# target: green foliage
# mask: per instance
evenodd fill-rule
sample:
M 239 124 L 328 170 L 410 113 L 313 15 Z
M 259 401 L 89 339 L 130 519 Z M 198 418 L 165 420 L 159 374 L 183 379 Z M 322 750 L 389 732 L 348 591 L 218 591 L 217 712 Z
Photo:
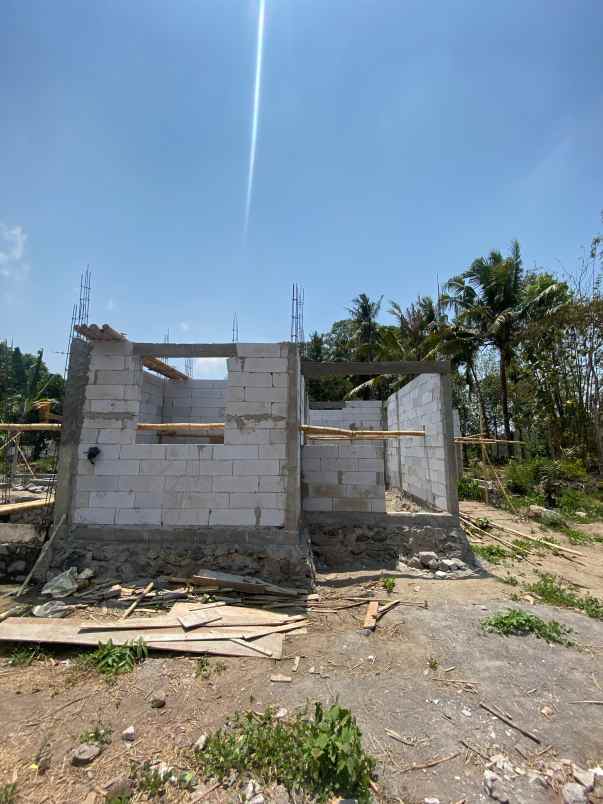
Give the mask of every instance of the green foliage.
M 505 613 L 496 613 L 481 621 L 485 631 L 498 633 L 505 636 L 514 635 L 525 635 L 532 634 L 549 642 L 568 646 L 572 644 L 568 637 L 572 630 L 555 621 L 545 621 L 537 616 L 518 609 L 510 609 Z
M 80 743 L 92 743 L 102 747 L 103 745 L 107 745 L 111 743 L 112 735 L 112 727 L 104 725 L 99 721 L 93 729 L 84 732 L 79 736 Z
M 560 511 L 569 516 L 574 516 L 576 511 L 584 511 L 589 519 L 603 519 L 603 502 L 599 495 L 589 494 L 576 488 L 566 488 L 561 491 L 558 503 Z
M 480 545 L 471 543 L 471 546 L 474 553 L 478 556 L 488 561 L 493 564 L 500 564 L 503 560 L 511 557 L 510 553 L 502 547 L 497 545 Z
M 81 661 L 84 667 L 89 667 L 110 678 L 122 673 L 131 672 L 137 663 L 143 662 L 148 654 L 148 650 L 142 638 L 136 641 L 129 642 L 123 645 L 114 645 L 110 639 L 107 643 L 99 642 L 96 650 L 83 656 Z
M 241 715 L 237 713 L 230 725 L 210 736 L 203 752 L 196 752 L 196 760 L 204 773 L 220 780 L 228 778 L 233 771 L 240 776 L 249 775 L 263 784 L 281 783 L 289 792 L 302 792 L 322 802 L 334 796 L 355 798 L 361 802 L 370 801 L 370 780 L 376 761 L 363 751 L 361 733 L 351 712 L 336 704 L 325 710 L 317 702 L 313 721 L 300 712 L 289 722 L 276 721 L 271 709 L 260 715 L 250 712 Z
M 40 661 L 45 659 L 46 655 L 40 645 L 33 647 L 25 647 L 21 646 L 14 649 L 9 656 L 8 661 L 8 665 L 15 667 L 28 667 L 35 661 Z
M 201 656 L 196 661 L 195 674 L 197 678 L 208 679 L 212 674 L 220 674 L 226 669 L 226 665 L 221 660 L 211 664 L 207 656 Z
M 385 589 L 388 594 L 392 593 L 395 589 L 396 581 L 394 577 L 388 577 L 383 578 L 382 583 L 383 588 Z
M 520 585 L 518 579 L 514 576 L 508 575 L 504 577 L 499 577 L 498 580 L 502 583 L 512 586 L 516 586 Z
M 145 794 L 149 798 L 161 798 L 165 796 L 167 783 L 169 777 L 164 775 L 156 768 L 151 766 L 150 762 L 146 761 L 141 764 L 131 762 L 130 777 L 135 781 L 138 791 Z
M 484 530 L 488 530 L 492 527 L 492 523 L 488 517 L 478 517 L 476 521 L 477 526 Z
M 564 585 L 554 576 L 549 574 L 542 574 L 537 582 L 528 586 L 528 591 L 535 595 L 548 604 L 561 607 L 573 608 L 583 611 L 587 616 L 597 619 L 603 619 L 603 602 L 588 594 L 581 597 Z
M 0 804 L 16 804 L 17 800 L 17 787 L 16 783 L 8 783 L 0 786 Z
M 436 671 L 439 667 L 439 661 L 436 657 L 430 656 L 428 660 L 428 665 L 429 669 Z
M 462 476 L 458 482 L 458 496 L 460 500 L 468 500 L 481 501 L 483 497 L 482 491 L 480 485 L 477 480 Z

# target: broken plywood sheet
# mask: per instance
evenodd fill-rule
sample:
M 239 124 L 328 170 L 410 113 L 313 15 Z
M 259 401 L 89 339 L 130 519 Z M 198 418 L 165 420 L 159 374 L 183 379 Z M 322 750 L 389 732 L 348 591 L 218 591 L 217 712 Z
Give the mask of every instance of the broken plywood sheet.
M 250 592 L 267 593 L 289 597 L 305 596 L 307 591 L 293 588 L 279 586 L 258 578 L 213 571 L 205 569 L 200 569 L 190 580 L 191 583 L 198 585 L 233 589 L 237 591 Z
M 48 618 L 23 618 L 11 617 L 0 624 L 0 642 L 16 642 L 62 644 L 72 644 L 96 647 L 101 636 L 97 633 L 83 632 L 79 630 L 84 623 L 80 621 L 59 621 Z M 119 645 L 142 638 L 150 649 L 199 654 L 207 653 L 228 656 L 251 657 L 262 657 L 257 651 L 232 641 L 227 637 L 206 642 L 187 640 L 181 626 L 161 631 L 162 641 L 155 639 L 158 635 L 152 631 L 134 629 L 114 631 L 110 636 L 114 644 Z M 278 659 L 282 658 L 283 635 L 279 633 L 273 633 L 254 639 L 254 644 L 271 653 L 272 658 Z M 166 637 L 177 640 L 168 642 L 162 640 Z

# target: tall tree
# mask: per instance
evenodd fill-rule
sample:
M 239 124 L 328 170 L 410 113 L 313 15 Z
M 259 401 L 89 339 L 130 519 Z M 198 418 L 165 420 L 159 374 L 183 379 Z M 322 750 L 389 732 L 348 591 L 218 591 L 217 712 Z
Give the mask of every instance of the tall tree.
M 484 344 L 491 345 L 498 351 L 503 419 L 506 439 L 511 440 L 512 434 L 510 422 L 508 378 L 515 348 L 521 332 L 531 315 L 537 310 L 544 316 L 558 304 L 560 286 L 552 281 L 536 291 L 531 286 L 529 294 L 523 271 L 519 243 L 513 240 L 509 256 L 504 258 L 499 251 L 492 251 L 489 256 L 477 258 L 465 272 L 452 278 L 445 286 L 444 302 L 456 309 L 458 322 L 478 331 Z
M 348 308 L 354 325 L 354 333 L 356 344 L 356 357 L 360 360 L 373 361 L 378 338 L 378 330 L 377 317 L 379 313 L 383 297 L 382 295 L 378 301 L 371 301 L 367 294 L 363 293 L 352 300 L 352 307 Z

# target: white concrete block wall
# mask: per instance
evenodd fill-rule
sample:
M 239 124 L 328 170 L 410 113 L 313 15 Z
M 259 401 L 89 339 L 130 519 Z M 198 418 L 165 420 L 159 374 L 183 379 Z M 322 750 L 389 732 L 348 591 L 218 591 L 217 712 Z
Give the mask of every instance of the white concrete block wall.
M 144 416 L 157 416 L 158 386 L 154 378 L 143 377 L 140 358 L 133 357 L 131 343 L 94 343 L 78 468 L 75 484 L 73 518 L 76 523 L 105 525 L 192 526 L 284 527 L 287 502 L 287 448 L 288 344 L 239 344 L 238 357 L 229 360 L 229 381 L 163 382 L 163 421 L 225 421 L 224 445 L 148 443 L 137 442 L 136 423 Z M 86 458 L 87 448 L 95 444 L 102 450 L 93 465 Z
M 326 444 L 307 444 L 302 449 L 302 508 L 307 511 L 348 511 L 385 512 L 384 445 L 380 442 L 360 442 L 352 444 L 337 442 Z
M 369 401 L 358 400 L 343 402 L 344 407 L 340 409 L 308 409 L 308 423 L 312 425 L 321 426 L 339 427 L 349 429 L 383 429 L 383 403 L 379 401 Z
M 162 423 L 165 380 L 161 377 L 143 370 L 140 412 L 140 421 L 151 423 Z M 159 443 L 159 438 L 158 433 L 144 432 L 137 432 L 137 443 Z
M 403 437 L 399 439 L 390 439 L 386 448 L 386 472 L 389 486 L 399 487 L 435 509 L 447 510 L 447 494 L 446 447 L 443 428 L 441 376 L 434 374 L 421 374 L 386 400 L 386 408 L 388 429 L 406 429 L 419 430 L 425 428 L 426 437 Z

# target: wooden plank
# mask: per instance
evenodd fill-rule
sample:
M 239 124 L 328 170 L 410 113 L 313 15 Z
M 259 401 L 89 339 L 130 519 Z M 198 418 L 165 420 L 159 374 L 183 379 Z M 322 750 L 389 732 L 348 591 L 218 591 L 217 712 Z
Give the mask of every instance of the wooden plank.
M 373 630 L 375 629 L 377 622 L 377 617 L 378 613 L 379 605 L 378 601 L 372 601 L 368 604 L 363 627 L 363 628 Z
M 0 642 L 46 643 L 51 644 L 72 644 L 96 647 L 99 642 L 99 634 L 79 633 L 79 628 L 84 624 L 80 621 L 69 621 L 46 618 L 20 618 L 12 617 L 0 624 Z M 183 639 L 182 630 L 179 626 L 172 635 L 172 641 L 153 639 L 154 634 L 133 630 L 118 631 L 111 635 L 113 644 L 120 645 L 143 638 L 148 647 L 155 650 L 200 654 L 208 653 L 216 655 L 235 656 L 258 658 L 260 654 L 248 647 L 234 643 L 227 637 L 207 642 Z M 278 633 L 259 637 L 253 644 L 272 651 L 272 659 L 280 659 L 282 655 L 283 635 Z
M 276 595 L 298 597 L 306 594 L 305 590 L 301 590 L 292 588 L 279 586 L 263 580 L 251 577 L 202 569 L 195 573 L 190 581 L 198 583 L 232 588 L 238 591 L 249 592 L 269 592 Z
M 159 343 L 133 342 L 133 354 L 139 356 L 174 357 L 237 357 L 236 344 L 232 343 L 182 343 L 178 344 L 170 343 Z
M 250 648 L 255 651 L 263 655 L 268 657 L 272 657 L 272 651 L 265 649 L 258 645 L 254 642 L 245 642 L 240 639 L 236 638 L 232 638 L 232 642 L 236 644 L 241 646 Z
M 154 583 L 152 580 L 145 588 L 142 592 L 131 605 L 122 616 L 122 620 L 126 620 L 129 616 L 135 609 L 144 599 L 147 594 L 154 588 Z
M 404 374 L 422 374 L 427 373 L 448 374 L 450 370 L 450 361 L 402 361 L 380 362 L 360 362 L 356 361 L 336 362 L 321 362 L 301 360 L 301 372 L 307 378 L 321 378 L 327 376 L 371 376 L 383 374 L 395 375 Z
M 15 513 L 20 513 L 26 511 L 33 510 L 46 507 L 50 507 L 54 505 L 54 498 L 52 495 L 47 501 L 46 499 L 40 500 L 35 500 L 18 503 L 12 503 L 0 505 L 0 516 L 3 516 Z
M 0 422 L 0 431 L 17 432 L 28 432 L 32 431 L 36 432 L 41 431 L 48 431 L 61 432 L 62 424 L 52 423 L 32 423 L 28 424 L 14 423 Z
M 214 611 L 210 612 L 198 611 L 200 612 L 192 612 L 188 614 L 177 617 L 177 619 L 181 626 L 186 630 L 193 629 L 210 623 L 214 623 L 221 620 L 221 616 Z
M 183 423 L 137 423 L 137 430 L 146 431 L 176 432 L 185 431 L 203 431 L 224 430 L 224 423 L 197 423 L 185 422 Z
M 284 633 L 295 631 L 302 633 L 307 633 L 307 621 L 302 621 L 298 623 L 275 626 L 244 626 L 228 628 L 218 625 L 188 632 L 183 635 L 181 631 L 175 634 L 159 634 L 153 641 L 168 642 L 176 640 L 195 641 L 210 641 L 234 638 L 246 640 L 254 640 L 258 638 L 278 633 Z
M 324 426 L 312 425 L 299 425 L 299 430 L 308 435 L 331 436 L 339 436 L 352 439 L 374 438 L 380 440 L 386 438 L 395 438 L 407 436 L 416 436 L 425 437 L 425 430 L 356 430 Z
M 155 357 L 147 356 L 142 359 L 143 366 L 149 370 L 159 374 L 170 379 L 178 381 L 188 381 L 190 378 L 184 373 Z

